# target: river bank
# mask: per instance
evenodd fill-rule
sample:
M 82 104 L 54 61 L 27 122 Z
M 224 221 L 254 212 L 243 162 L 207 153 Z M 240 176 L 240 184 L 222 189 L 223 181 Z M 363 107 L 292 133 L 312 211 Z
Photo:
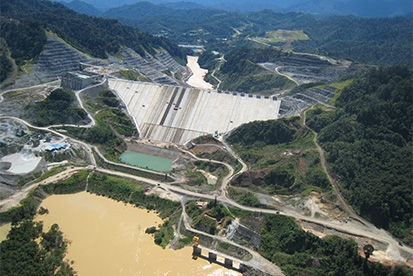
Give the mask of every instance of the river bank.
M 48 229 L 53 223 L 57 223 L 65 236 L 70 242 L 67 255 L 67 259 L 74 261 L 73 266 L 79 275 L 166 275 L 241 275 L 234 271 L 229 270 L 201 259 L 192 260 L 192 247 L 186 247 L 180 250 L 163 249 L 154 243 L 152 235 L 146 234 L 145 229 L 162 224 L 162 219 L 155 213 L 104 197 L 84 192 L 75 194 L 61 195 L 53 195 L 47 198 L 42 202 L 41 206 L 49 210 L 48 214 L 39 216 L 35 219 L 44 221 L 44 228 Z

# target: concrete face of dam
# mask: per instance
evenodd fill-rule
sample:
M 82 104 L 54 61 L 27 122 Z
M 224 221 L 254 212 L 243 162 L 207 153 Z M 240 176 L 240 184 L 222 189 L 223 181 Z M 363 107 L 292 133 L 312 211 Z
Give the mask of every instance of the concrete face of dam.
M 119 97 L 124 103 L 129 113 L 134 120 L 141 137 L 151 140 L 177 144 L 184 144 L 188 141 L 205 134 L 214 134 L 217 130 L 221 135 L 245 123 L 257 120 L 266 120 L 278 118 L 280 103 L 276 98 L 252 95 L 244 93 L 219 92 L 214 90 L 205 90 L 189 87 L 170 86 L 151 83 L 137 82 L 115 79 L 109 79 L 109 88 L 115 91 Z

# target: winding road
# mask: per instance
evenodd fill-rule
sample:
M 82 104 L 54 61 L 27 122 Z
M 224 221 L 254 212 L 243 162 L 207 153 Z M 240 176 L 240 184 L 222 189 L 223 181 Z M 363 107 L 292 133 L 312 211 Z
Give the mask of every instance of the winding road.
M 93 155 L 93 151 L 97 152 L 101 158 L 105 158 L 100 153 L 97 148 L 86 143 L 66 136 L 48 127 L 37 127 L 19 118 L 8 116 L 0 116 L 0 118 L 6 118 L 16 120 L 26 125 L 31 128 L 50 132 L 63 138 L 72 141 L 81 145 L 85 148 L 91 163 L 88 167 L 79 167 L 69 168 L 48 178 L 35 183 L 31 183 L 25 186 L 11 197 L 0 201 L 0 211 L 5 211 L 12 207 L 17 206 L 22 199 L 26 197 L 28 193 L 40 185 L 44 185 L 50 183 L 69 177 L 80 170 L 93 169 L 102 173 L 128 178 L 138 181 L 144 182 L 162 189 L 169 193 L 175 194 L 177 198 L 181 199 L 183 209 L 180 222 L 178 226 L 176 236 L 180 235 L 179 231 L 182 223 L 186 229 L 192 232 L 208 236 L 216 240 L 228 243 L 248 251 L 253 257 L 247 264 L 272 275 L 282 275 L 281 270 L 274 264 L 265 259 L 255 251 L 237 244 L 230 240 L 222 236 L 212 235 L 192 228 L 189 222 L 190 220 L 185 211 L 184 197 L 212 200 L 216 199 L 223 205 L 236 207 L 240 209 L 252 212 L 267 214 L 279 214 L 293 217 L 298 220 L 317 224 L 329 229 L 355 237 L 374 240 L 387 245 L 387 257 L 396 262 L 406 262 L 406 256 L 413 257 L 413 249 L 409 247 L 399 245 L 398 241 L 385 231 L 377 228 L 373 225 L 357 215 L 344 199 L 341 195 L 337 184 L 329 174 L 327 168 L 323 150 L 315 140 L 315 143 L 319 151 L 322 165 L 332 185 L 334 190 L 345 209 L 348 214 L 360 222 L 352 222 L 346 223 L 337 221 L 305 216 L 291 209 L 286 208 L 277 210 L 251 207 L 241 205 L 229 198 L 227 191 L 231 179 L 248 170 L 248 166 L 243 161 L 221 137 L 220 142 L 224 145 L 220 147 L 224 149 L 242 164 L 242 169 L 236 173 L 232 166 L 224 162 L 213 160 L 199 158 L 190 152 L 178 147 L 176 148 L 195 159 L 221 164 L 227 167 L 230 172 L 223 178 L 221 187 L 216 192 L 216 194 L 206 194 L 189 191 L 162 181 L 158 181 L 104 168 L 99 167 Z M 82 127 L 92 127 L 95 123 L 92 115 L 88 113 L 91 119 L 91 123 Z M 84 108 L 79 94 L 83 91 L 77 91 L 76 95 L 81 107 Z M 305 112 L 304 114 L 304 124 L 305 122 Z

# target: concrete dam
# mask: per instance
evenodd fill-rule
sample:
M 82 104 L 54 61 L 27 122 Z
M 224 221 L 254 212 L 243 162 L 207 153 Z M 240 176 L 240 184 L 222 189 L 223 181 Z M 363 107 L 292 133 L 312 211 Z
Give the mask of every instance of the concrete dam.
M 245 123 L 257 120 L 266 120 L 278 118 L 281 101 L 274 97 L 260 96 L 236 92 L 226 92 L 186 87 L 113 79 L 109 79 L 109 88 L 115 91 L 126 107 L 129 114 L 133 119 L 142 138 L 169 143 L 183 144 L 199 136 L 216 133 L 224 134 Z

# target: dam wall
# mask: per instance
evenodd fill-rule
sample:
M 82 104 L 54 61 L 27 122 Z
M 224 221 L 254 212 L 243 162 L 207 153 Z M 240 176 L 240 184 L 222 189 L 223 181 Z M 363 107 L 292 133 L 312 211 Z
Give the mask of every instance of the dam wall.
M 213 134 L 217 131 L 221 134 L 226 133 L 245 123 L 257 120 L 266 120 L 279 118 L 280 100 L 270 97 L 258 96 L 244 93 L 224 92 L 213 90 L 205 90 L 196 88 L 175 86 L 115 79 L 109 79 L 109 88 L 115 91 L 119 97 L 124 103 L 129 113 L 133 117 L 141 137 L 152 140 L 183 145 L 188 141 L 205 134 Z

